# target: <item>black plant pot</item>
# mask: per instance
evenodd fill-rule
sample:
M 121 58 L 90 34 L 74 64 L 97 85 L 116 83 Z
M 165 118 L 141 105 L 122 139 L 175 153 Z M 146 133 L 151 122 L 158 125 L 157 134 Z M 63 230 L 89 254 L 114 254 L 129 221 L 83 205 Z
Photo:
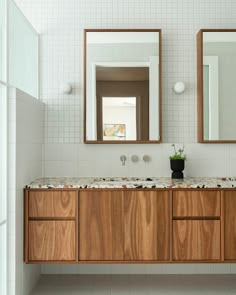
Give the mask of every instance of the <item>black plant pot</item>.
M 184 177 L 182 170 L 183 171 L 185 167 L 185 160 L 170 160 L 170 164 L 172 172 L 172 178 L 177 179 L 183 179 Z

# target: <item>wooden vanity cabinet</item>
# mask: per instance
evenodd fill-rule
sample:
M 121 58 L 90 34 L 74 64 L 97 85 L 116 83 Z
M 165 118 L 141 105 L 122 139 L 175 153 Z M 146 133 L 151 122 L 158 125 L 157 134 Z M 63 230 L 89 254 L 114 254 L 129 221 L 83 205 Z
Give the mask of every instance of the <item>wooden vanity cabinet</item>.
M 81 190 L 57 189 L 25 189 L 25 236 L 24 259 L 26 263 L 94 263 L 166 262 L 236 262 L 236 189 L 175 189 L 171 190 L 165 189 L 85 189 Z
M 77 233 L 78 229 L 77 225 L 78 197 L 78 191 L 73 191 L 61 190 L 57 191 L 43 190 L 25 190 L 25 254 L 24 252 L 25 262 L 29 263 L 56 262 L 76 262 L 78 254 L 77 247 Z
M 80 253 L 79 257 L 81 261 L 146 261 L 169 260 L 169 222 L 170 218 L 169 199 L 169 195 L 168 191 L 134 191 L 130 190 L 124 191 L 104 191 L 103 192 L 97 191 L 84 191 L 80 192 Z

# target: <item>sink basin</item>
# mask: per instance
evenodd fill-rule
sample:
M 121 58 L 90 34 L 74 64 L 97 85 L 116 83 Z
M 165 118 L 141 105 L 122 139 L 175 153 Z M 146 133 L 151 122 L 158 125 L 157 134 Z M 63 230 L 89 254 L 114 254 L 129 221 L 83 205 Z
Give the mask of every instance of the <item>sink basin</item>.
M 136 186 L 143 185 L 151 185 L 156 183 L 157 181 L 157 179 L 145 178 L 141 179 L 135 178 L 123 178 L 125 179 L 119 178 L 114 178 L 107 180 L 108 179 L 103 179 L 95 180 L 93 183 L 93 185 L 110 186 L 118 186 L 127 185 L 127 184 Z
M 235 182 L 236 180 L 236 178 L 228 177 L 224 178 L 221 178 L 222 181 L 230 181 Z
M 150 182 L 144 181 L 101 181 L 101 182 L 99 181 L 97 182 L 93 182 L 93 184 L 102 185 L 124 185 L 128 183 L 129 184 L 140 185 L 147 184 L 151 184 L 155 182 L 151 181 Z

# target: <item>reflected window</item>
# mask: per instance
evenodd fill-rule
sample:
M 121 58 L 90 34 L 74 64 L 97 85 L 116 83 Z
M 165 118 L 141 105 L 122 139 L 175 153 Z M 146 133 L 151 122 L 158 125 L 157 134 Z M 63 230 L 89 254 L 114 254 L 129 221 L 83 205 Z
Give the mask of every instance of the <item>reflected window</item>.
M 103 140 L 135 140 L 137 135 L 136 112 L 136 97 L 102 97 L 102 106 L 103 136 Z

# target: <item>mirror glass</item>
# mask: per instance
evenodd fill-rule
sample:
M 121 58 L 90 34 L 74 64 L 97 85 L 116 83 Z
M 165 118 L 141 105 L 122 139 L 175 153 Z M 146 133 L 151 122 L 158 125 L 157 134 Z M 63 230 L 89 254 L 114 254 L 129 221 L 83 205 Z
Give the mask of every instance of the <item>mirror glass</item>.
M 236 32 L 224 32 L 221 31 L 217 32 L 203 32 L 203 58 L 202 62 L 203 72 L 203 140 L 218 140 L 227 141 L 236 140 L 236 116 L 235 112 L 236 106 Z
M 85 110 L 85 142 L 94 141 L 98 143 L 108 143 L 112 141 L 121 143 L 132 142 L 141 142 L 160 141 L 160 70 L 160 30 L 137 30 L 133 31 L 127 30 L 102 31 L 94 30 L 85 30 Z

